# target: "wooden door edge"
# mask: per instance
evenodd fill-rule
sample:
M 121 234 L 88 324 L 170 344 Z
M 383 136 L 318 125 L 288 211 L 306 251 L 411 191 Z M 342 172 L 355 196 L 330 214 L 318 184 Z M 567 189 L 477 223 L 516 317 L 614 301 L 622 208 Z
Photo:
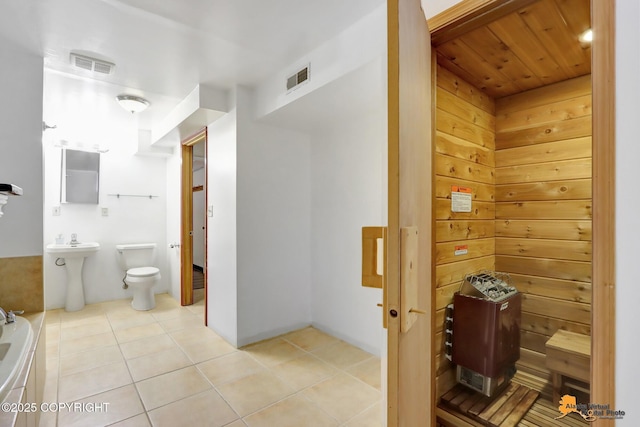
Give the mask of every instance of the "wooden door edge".
M 189 233 L 192 229 L 193 177 L 192 154 L 193 149 L 192 145 L 184 144 L 181 147 L 182 164 L 181 169 L 181 230 L 180 259 L 181 283 L 180 281 L 181 294 L 180 301 L 182 306 L 193 304 L 193 266 L 192 237 Z
M 593 403 L 608 404 L 615 409 L 615 345 L 616 341 L 615 308 L 615 179 L 615 9 L 615 0 L 591 0 L 592 29 L 595 35 L 592 45 L 592 84 L 593 126 L 592 139 L 593 153 L 593 194 L 592 243 L 593 247 L 592 264 L 591 385 L 591 399 Z M 599 419 L 592 424 L 596 426 L 614 425 L 615 421 Z

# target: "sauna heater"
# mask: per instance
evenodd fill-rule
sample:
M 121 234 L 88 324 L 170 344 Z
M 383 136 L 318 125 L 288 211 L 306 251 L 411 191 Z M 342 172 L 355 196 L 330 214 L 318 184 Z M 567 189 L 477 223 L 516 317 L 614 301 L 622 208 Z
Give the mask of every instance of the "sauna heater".
M 448 307 L 446 319 L 446 328 L 447 336 L 446 349 L 450 359 L 456 364 L 456 378 L 458 382 L 491 398 L 505 388 L 516 372 L 515 364 L 520 355 L 520 336 L 521 296 L 512 284 L 508 274 L 489 271 L 482 271 L 466 275 L 458 292 L 454 294 L 453 306 Z

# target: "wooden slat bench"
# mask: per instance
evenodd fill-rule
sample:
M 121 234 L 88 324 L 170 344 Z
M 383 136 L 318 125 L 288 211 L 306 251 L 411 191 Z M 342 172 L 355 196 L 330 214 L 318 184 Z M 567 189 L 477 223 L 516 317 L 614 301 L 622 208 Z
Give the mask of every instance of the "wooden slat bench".
M 569 384 L 565 379 L 568 378 L 581 381 L 588 384 L 590 380 L 590 356 L 591 340 L 589 336 L 566 331 L 564 330 L 559 330 L 546 342 L 546 366 L 552 372 L 553 392 L 553 402 L 557 403 Z M 571 388 L 581 391 L 588 394 L 589 390 L 579 384 L 571 384 Z

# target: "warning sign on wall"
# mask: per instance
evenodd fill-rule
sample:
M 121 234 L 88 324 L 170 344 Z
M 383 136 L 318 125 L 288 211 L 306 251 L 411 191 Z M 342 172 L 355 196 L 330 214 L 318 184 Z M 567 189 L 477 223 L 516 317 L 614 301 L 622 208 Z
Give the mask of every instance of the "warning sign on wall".
M 466 255 L 468 254 L 468 245 L 456 245 L 454 249 L 454 254 L 455 256 Z
M 472 212 L 472 189 L 467 187 L 451 186 L 451 212 Z

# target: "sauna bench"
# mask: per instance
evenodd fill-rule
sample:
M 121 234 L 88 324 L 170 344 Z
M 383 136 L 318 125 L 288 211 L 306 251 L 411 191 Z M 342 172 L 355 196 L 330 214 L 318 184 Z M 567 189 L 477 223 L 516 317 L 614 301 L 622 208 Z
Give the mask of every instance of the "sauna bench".
M 553 391 L 553 399 L 554 403 L 559 402 L 563 388 L 567 385 L 565 377 L 581 381 L 588 384 L 590 381 L 590 358 L 591 340 L 590 336 L 575 333 L 562 330 L 558 330 L 546 343 L 546 366 L 551 371 Z M 584 392 L 588 393 L 590 391 L 572 384 L 572 387 Z

